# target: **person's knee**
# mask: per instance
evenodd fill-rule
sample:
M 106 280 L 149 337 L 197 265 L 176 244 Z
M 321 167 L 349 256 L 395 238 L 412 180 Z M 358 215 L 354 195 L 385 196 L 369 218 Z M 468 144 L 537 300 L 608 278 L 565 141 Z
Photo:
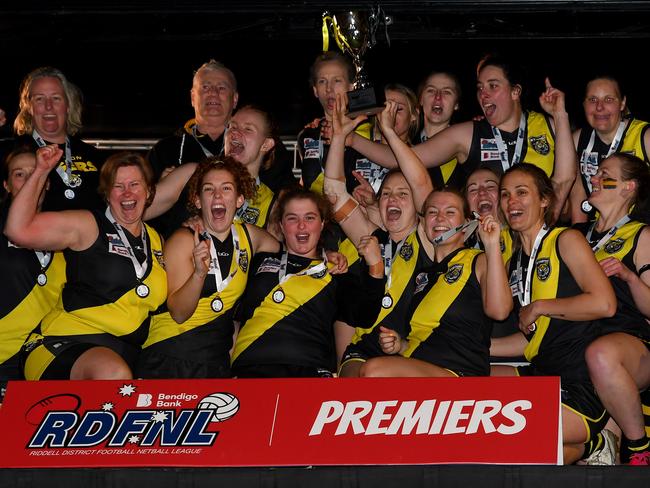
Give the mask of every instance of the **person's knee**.
M 614 365 L 620 362 L 616 350 L 608 345 L 606 341 L 598 341 L 598 340 L 589 345 L 585 353 L 585 357 L 589 370 L 592 374 L 610 370 Z
M 383 377 L 387 376 L 386 374 L 385 367 L 381 358 L 372 358 L 362 364 L 359 371 L 359 377 Z
M 76 361 L 71 370 L 70 379 L 75 380 L 129 380 L 133 378 L 131 369 L 121 356 L 110 349 L 103 347 L 93 347 L 82 354 Z

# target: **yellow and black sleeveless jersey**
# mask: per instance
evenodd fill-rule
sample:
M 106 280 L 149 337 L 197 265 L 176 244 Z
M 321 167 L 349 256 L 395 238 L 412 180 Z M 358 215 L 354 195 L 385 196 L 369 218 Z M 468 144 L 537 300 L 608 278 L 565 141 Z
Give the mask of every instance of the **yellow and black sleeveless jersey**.
M 196 309 L 191 317 L 181 324 L 176 323 L 166 309 L 152 316 L 149 335 L 143 347 L 142 364 L 147 364 L 146 356 L 151 352 L 196 363 L 207 362 L 221 362 L 228 369 L 230 360 L 229 355 L 234 331 L 233 318 L 233 309 L 244 291 L 248 277 L 250 261 L 253 253 L 251 241 L 245 226 L 241 224 L 235 224 L 239 239 L 239 252 L 235 254 L 231 234 L 222 242 L 212 235 L 212 240 L 216 249 L 223 278 L 236 271 L 231 281 L 223 291 L 217 292 L 215 277 L 215 268 L 212 264 L 204 282 Z M 176 232 L 192 232 L 188 229 L 180 229 Z M 150 378 L 151 374 L 141 374 Z
M 107 206 L 97 190 L 99 183 L 99 172 L 104 161 L 104 156 L 94 147 L 82 141 L 79 137 L 69 136 L 70 146 L 72 157 L 72 174 L 78 176 L 81 180 L 81 184 L 70 191 L 66 192 L 69 188 L 65 185 L 54 168 L 49 175 L 49 188 L 45 195 L 42 207 L 43 211 L 53 211 L 79 209 L 94 210 L 102 210 Z M 28 145 L 35 148 L 39 147 L 30 134 L 17 137 L 15 145 Z M 63 151 L 59 165 L 63 170 L 66 166 L 65 144 L 58 144 Z
M 236 222 L 245 223 L 255 225 L 261 228 L 266 228 L 272 207 L 276 199 L 274 192 L 265 184 L 261 182 L 257 185 L 257 189 L 255 197 L 246 201 L 244 205 L 238 209 L 235 219 Z
M 66 270 L 66 283 L 56 307 L 41 322 L 41 332 L 43 336 L 83 336 L 84 342 L 92 342 L 92 336 L 106 334 L 116 337 L 129 344 L 143 345 L 148 333 L 150 314 L 163 304 L 167 295 L 166 275 L 162 265 L 162 242 L 158 234 L 147 225 L 147 268 L 142 280 L 138 280 L 127 250 L 111 222 L 100 212 L 94 213 L 99 230 L 98 238 L 88 249 L 81 251 L 65 250 Z M 143 252 L 141 239 L 124 230 L 136 255 Z M 144 297 L 137 296 L 136 289 L 141 284 L 148 286 L 149 294 Z
M 481 250 L 461 248 L 453 252 L 442 261 L 419 273 L 414 280 L 416 285 L 409 314 L 403 318 L 406 322 L 410 320 L 410 331 L 407 337 L 409 345 L 402 356 L 423 360 L 450 370 L 463 376 L 490 375 L 489 352 L 492 321 L 484 314 L 481 291 L 475 270 L 477 256 L 481 254 Z
M 0 383 L 9 380 L 22 378 L 17 356 L 28 335 L 36 328 L 44 316 L 51 311 L 58 301 L 65 279 L 65 261 L 61 252 L 52 253 L 52 257 L 46 267 L 42 269 L 34 250 L 16 247 L 0 232 L 0 268 L 3 274 L 3 291 L 0 295 Z M 4 229 L 9 205 L 8 200 L 0 211 L 0 226 Z M 41 285 L 38 281 L 38 277 L 42 272 L 47 280 Z
M 242 324 L 236 342 L 232 357 L 233 374 L 237 375 L 238 368 L 268 364 L 302 366 L 332 370 L 335 364 L 333 322 L 336 316 L 338 298 L 346 293 L 354 292 L 342 286 L 339 277 L 330 275 L 327 269 L 315 274 L 296 275 L 307 268 L 318 265 L 321 261 L 289 254 L 286 273 L 295 275 L 279 285 L 279 276 L 282 253 L 259 253 L 254 258 L 250 277 L 241 305 Z M 382 280 L 372 280 L 376 284 L 358 295 L 358 322 L 371 322 L 376 316 L 383 287 Z
M 404 338 L 409 333 L 408 320 L 404 320 L 410 306 L 411 298 L 416 287 L 415 278 L 419 272 L 432 264 L 423 248 L 416 229 L 408 237 L 395 258 L 391 268 L 391 283 L 390 288 L 384 290 L 385 294 L 390 296 L 390 302 L 384 302 L 376 320 L 371 327 L 357 327 L 351 342 L 344 354 L 342 362 L 359 360 L 363 361 L 371 357 L 383 355 L 379 342 L 379 324 L 396 331 Z M 383 246 L 390 245 L 395 253 L 398 243 L 391 240 L 388 233 L 382 230 L 378 230 L 373 233 Z
M 527 123 L 523 148 L 520 161 L 530 163 L 541 168 L 551 178 L 554 168 L 554 155 L 555 137 L 547 116 L 530 110 L 527 114 Z M 490 124 L 485 119 L 474 122 L 473 136 L 467 160 L 461 165 L 465 175 L 465 180 L 476 168 L 487 167 L 496 170 L 497 174 L 502 174 L 503 170 L 497 145 Z M 501 135 L 508 149 L 508 160 L 511 161 L 514 153 L 517 137 L 517 131 L 511 133 L 500 130 Z
M 615 276 L 610 276 L 610 281 L 616 294 L 617 302 L 617 312 L 613 317 L 598 320 L 601 335 L 615 332 L 624 332 L 650 342 L 650 326 L 635 304 L 628 283 Z M 641 231 L 645 228 L 645 224 L 635 221 L 631 221 L 622 226 L 594 255 L 599 262 L 610 257 L 620 260 L 623 264 L 636 273 L 636 267 L 634 261 L 634 256 Z M 608 231 L 601 233 L 592 232 L 591 239 L 589 243 L 593 248 Z M 576 224 L 576 228 L 586 235 L 592 223 Z
M 323 168 L 326 163 L 329 145 L 323 143 L 320 137 L 320 128 L 306 128 L 300 134 L 297 142 L 302 159 L 301 169 L 303 186 L 317 193 L 322 194 L 323 190 L 324 177 Z M 350 147 L 346 147 L 344 155 L 344 168 L 347 190 L 351 195 L 353 189 L 359 184 L 352 174 L 353 170 L 361 172 L 366 179 L 372 182 L 375 178 L 379 178 L 388 173 L 385 169 L 371 161 Z M 371 132 L 370 124 L 362 124 L 355 132 L 370 140 Z
M 428 171 L 432 181 L 434 189 L 439 189 L 448 186 L 461 190 L 465 183 L 464 172 L 458 164 L 456 157 L 440 166 L 428 168 Z M 428 138 L 423 128 L 419 135 L 418 135 L 412 139 L 413 145 L 425 142 Z
M 506 264 L 512 255 L 513 249 L 513 239 L 509 227 L 503 226 L 500 233 L 500 248 L 504 264 Z M 471 237 L 466 240 L 466 246 L 475 248 L 476 249 L 484 250 L 483 244 L 478 237 L 478 232 L 475 232 Z
M 595 337 L 597 333 L 596 322 L 569 321 L 540 315 L 536 322 L 536 330 L 527 336 L 528 342 L 524 354 L 539 374 L 558 375 L 567 380 L 590 381 L 584 358 L 584 353 L 587 346 Z M 547 233 L 542 242 L 536 258 L 532 274 L 532 301 L 544 299 L 566 298 L 583 293 L 559 253 L 558 238 L 565 228 L 554 228 Z M 521 307 L 515 290 L 522 290 L 528 264 L 528 257 L 522 252 L 521 269 L 517 270 L 519 250 L 516 249 L 510 262 L 509 275 L 516 315 Z
M 610 145 L 603 142 L 595 131 L 589 127 L 581 129 L 577 145 L 577 154 L 579 158 L 580 170 L 583 186 L 587 195 L 590 193 L 588 182 L 591 176 L 596 174 L 601 161 L 606 157 L 609 151 Z M 643 145 L 643 140 L 645 133 L 649 126 L 648 122 L 641 121 L 636 119 L 631 119 L 625 129 L 622 142 L 616 152 L 630 154 L 638 157 L 646 162 L 650 161 Z M 593 131 L 594 133 L 594 144 L 589 154 L 585 154 Z

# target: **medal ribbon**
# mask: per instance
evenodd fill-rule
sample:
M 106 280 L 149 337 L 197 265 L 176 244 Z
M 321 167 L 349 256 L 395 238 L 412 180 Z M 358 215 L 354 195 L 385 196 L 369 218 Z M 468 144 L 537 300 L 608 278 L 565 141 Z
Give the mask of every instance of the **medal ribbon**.
M 288 253 L 286 250 L 282 255 L 280 264 L 279 273 L 279 284 L 280 286 L 292 277 L 295 276 L 309 276 L 320 273 L 325 270 L 327 270 L 327 259 L 324 250 L 322 254 L 322 262 L 317 265 L 307 268 L 297 273 L 291 274 L 286 274 L 288 262 Z
M 105 214 L 107 218 L 113 225 L 116 229 L 121 240 L 125 248 L 127 249 L 135 271 L 136 276 L 140 281 L 146 272 L 148 267 L 148 255 L 147 236 L 144 223 L 141 223 L 142 226 L 141 237 L 143 244 L 145 258 L 143 263 L 140 263 L 136 257 L 134 252 L 120 224 L 116 222 L 109 207 L 107 207 Z
M 519 127 L 517 133 L 517 138 L 514 152 L 511 164 L 509 161 L 507 147 L 501 135 L 500 131 L 497 127 L 491 126 L 493 134 L 498 150 L 502 166 L 504 172 L 512 166 L 518 164 L 521 160 L 521 155 L 523 147 L 524 137 L 526 131 L 527 123 L 525 114 L 522 111 Z
M 382 246 L 382 256 L 384 264 L 384 271 L 387 278 L 386 285 L 386 293 L 389 290 L 392 282 L 392 276 L 391 272 L 393 263 L 394 261 L 392 255 L 392 240 L 389 240 L 389 242 Z M 399 255 L 401 249 L 404 244 L 410 235 L 416 230 L 417 226 L 414 226 L 407 234 L 398 244 L 395 253 L 397 255 Z
M 618 128 L 608 150 L 606 157 L 608 157 L 616 152 L 622 140 L 626 125 L 625 121 L 620 121 Z M 595 131 L 593 129 L 587 146 L 581 156 L 581 160 L 582 165 L 586 165 L 587 163 L 595 142 Z M 586 178 L 586 181 L 590 194 L 592 189 L 591 179 L 583 173 Z
M 65 185 L 71 188 L 75 188 L 81 184 L 81 180 L 77 175 L 73 179 L 72 170 L 72 156 L 69 137 L 66 137 L 65 144 L 65 171 L 57 164 L 56 171 Z M 32 132 L 32 136 L 34 140 L 39 147 L 45 147 L 47 144 L 34 128 Z
M 223 280 L 216 248 L 211 237 L 210 240 L 210 253 L 211 259 L 214 269 L 214 274 L 217 293 L 221 293 L 225 289 L 235 276 L 238 270 L 238 266 L 236 264 L 233 270 L 226 279 Z M 233 257 L 236 256 L 238 260 L 241 251 L 240 250 L 239 237 L 235 225 L 231 225 L 231 231 L 233 246 Z
M 530 304 L 532 292 L 532 272 L 536 258 L 544 236 L 548 233 L 549 229 L 546 225 L 543 225 L 536 236 L 529 260 L 526 273 L 526 278 L 524 283 L 523 296 L 519 287 L 517 293 L 520 304 L 523 306 Z M 519 250 L 517 262 L 517 273 L 520 278 L 522 275 L 522 270 L 521 263 L 523 250 L 521 247 Z
M 592 251 L 595 253 L 600 249 L 615 235 L 619 228 L 623 226 L 631 220 L 628 214 L 626 214 L 618 220 L 614 226 L 592 247 Z M 591 243 L 591 237 L 597 223 L 597 221 L 594 221 L 589 230 L 586 236 L 587 241 Z
M 474 218 L 456 227 L 449 230 L 438 236 L 432 240 L 432 244 L 435 246 L 441 245 L 459 232 L 465 231 L 464 241 L 466 241 L 477 229 L 480 223 L 479 216 L 476 212 L 472 212 L 474 217 Z
M 47 251 L 35 251 L 35 253 L 39 262 L 41 266 L 42 272 L 47 267 L 51 260 L 52 254 L 51 252 Z

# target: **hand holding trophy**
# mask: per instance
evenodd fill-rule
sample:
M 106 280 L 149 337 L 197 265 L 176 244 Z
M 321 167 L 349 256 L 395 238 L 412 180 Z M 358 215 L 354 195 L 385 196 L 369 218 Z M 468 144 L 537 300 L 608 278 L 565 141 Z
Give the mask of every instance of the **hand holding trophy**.
M 363 57 L 368 49 L 374 46 L 376 42 L 375 35 L 377 29 L 382 22 L 386 26 L 392 23 L 392 19 L 384 14 L 382 9 L 379 7 L 369 13 L 364 11 L 348 11 L 332 15 L 328 12 L 323 12 L 323 51 L 327 51 L 329 46 L 330 24 L 332 30 L 332 34 L 341 51 L 351 56 L 356 71 L 356 75 L 353 84 L 355 89 L 348 93 L 348 116 L 353 118 L 361 114 L 370 115 L 383 111 L 383 92 L 379 98 L 374 88 L 368 80 L 364 67 Z

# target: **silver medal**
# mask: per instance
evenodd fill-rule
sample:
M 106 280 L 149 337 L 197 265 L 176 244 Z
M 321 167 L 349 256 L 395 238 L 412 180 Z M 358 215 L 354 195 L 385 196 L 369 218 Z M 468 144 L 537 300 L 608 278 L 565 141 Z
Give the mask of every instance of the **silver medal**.
M 282 289 L 278 289 L 273 293 L 272 298 L 275 303 L 280 303 L 285 299 L 285 295 Z
M 75 193 L 73 190 L 68 188 L 64 191 L 64 195 L 67 199 L 71 200 L 75 198 Z
M 211 305 L 211 307 L 213 311 L 217 313 L 221 311 L 223 308 L 223 304 L 222 300 L 218 297 L 216 297 L 212 300 Z
M 47 277 L 44 273 L 40 273 L 37 277 L 37 282 L 40 286 L 44 286 L 47 282 Z
M 592 206 L 588 201 L 589 200 L 584 200 L 581 205 L 581 208 L 584 213 L 588 213 L 592 211 L 593 207 Z
M 383 308 L 387 309 L 393 306 L 393 300 L 391 296 L 387 294 L 382 299 L 381 304 Z
M 149 287 L 145 284 L 140 284 L 136 289 L 136 293 L 140 298 L 144 298 L 148 296 L 150 291 Z

